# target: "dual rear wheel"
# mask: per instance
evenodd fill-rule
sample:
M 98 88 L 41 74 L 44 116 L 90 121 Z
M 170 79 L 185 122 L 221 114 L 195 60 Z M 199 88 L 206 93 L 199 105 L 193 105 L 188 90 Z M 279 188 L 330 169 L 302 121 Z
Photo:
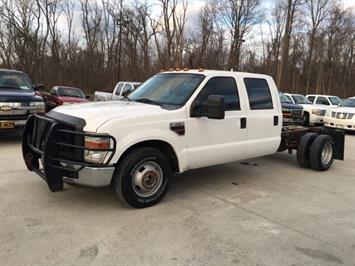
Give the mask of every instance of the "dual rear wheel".
M 335 147 L 334 142 L 331 136 L 322 134 L 318 135 L 317 133 L 307 133 L 303 135 L 298 145 L 297 154 L 297 159 L 300 166 L 306 168 L 311 168 L 317 171 L 323 171 L 328 170 L 331 166 L 334 160 L 334 155 Z

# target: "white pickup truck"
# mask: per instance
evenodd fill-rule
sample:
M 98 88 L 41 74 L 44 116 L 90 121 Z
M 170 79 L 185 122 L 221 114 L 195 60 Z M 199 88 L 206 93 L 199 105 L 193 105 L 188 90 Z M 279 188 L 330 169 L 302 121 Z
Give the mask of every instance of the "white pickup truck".
M 332 165 L 334 159 L 344 159 L 344 135 L 342 130 L 293 126 L 282 127 L 282 111 L 277 88 L 272 78 L 265 75 L 236 72 L 201 70 L 163 72 L 152 77 L 122 101 L 112 102 L 100 102 L 60 107 L 48 113 L 44 116 L 34 115 L 28 120 L 23 137 L 23 156 L 28 169 L 37 173 L 47 182 L 51 191 L 63 190 L 63 183 L 100 187 L 113 185 L 118 196 L 122 201 L 136 208 L 148 207 L 160 201 L 167 191 L 169 179 L 173 173 L 182 173 L 188 170 L 198 168 L 272 154 L 278 151 L 297 150 L 297 159 L 301 166 L 321 171 L 326 170 Z
M 115 87 L 112 93 L 97 91 L 95 92 L 94 97 L 94 101 L 105 101 L 120 100 L 136 89 L 141 83 L 139 82 L 130 82 L 124 81 L 126 82 L 118 82 Z

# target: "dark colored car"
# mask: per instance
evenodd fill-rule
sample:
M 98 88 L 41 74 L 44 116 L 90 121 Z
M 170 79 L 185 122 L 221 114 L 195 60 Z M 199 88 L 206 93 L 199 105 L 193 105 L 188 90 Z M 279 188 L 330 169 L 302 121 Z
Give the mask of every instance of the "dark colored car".
M 42 97 L 38 96 L 35 91 L 38 89 L 43 88 L 43 84 L 35 87 L 27 75 L 23 72 L 12 70 L 0 69 L 0 132 L 14 130 L 19 130 L 23 129 L 30 114 L 37 113 L 45 113 L 45 105 Z
M 279 92 L 282 107 L 283 119 L 283 125 L 297 124 L 302 125 L 304 120 L 303 115 L 303 108 L 301 105 L 292 103 L 288 98 L 288 97 L 281 92 Z
M 88 102 L 88 101 L 85 94 L 81 89 L 72 87 L 64 86 L 56 86 L 52 88 L 50 93 L 42 92 L 40 92 L 42 96 L 45 100 L 46 106 L 46 110 L 49 111 L 58 106 L 62 105 Z

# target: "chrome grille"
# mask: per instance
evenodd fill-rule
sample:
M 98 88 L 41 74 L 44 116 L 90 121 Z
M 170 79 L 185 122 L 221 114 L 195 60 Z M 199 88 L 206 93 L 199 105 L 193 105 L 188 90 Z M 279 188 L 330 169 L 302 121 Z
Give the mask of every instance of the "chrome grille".
M 292 114 L 294 117 L 298 117 L 302 116 L 302 110 L 292 110 Z
M 341 112 L 332 112 L 332 116 L 333 118 L 342 119 L 351 119 L 355 116 L 354 115 L 353 113 Z

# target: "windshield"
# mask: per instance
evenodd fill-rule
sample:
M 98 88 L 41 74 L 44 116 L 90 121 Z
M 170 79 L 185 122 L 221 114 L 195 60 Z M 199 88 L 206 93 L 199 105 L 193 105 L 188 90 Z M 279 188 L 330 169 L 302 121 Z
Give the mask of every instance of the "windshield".
M 306 98 L 305 96 L 301 95 L 292 95 L 293 99 L 294 99 L 295 103 L 300 104 L 311 104 L 311 101 Z
M 338 105 L 342 103 L 343 102 L 339 97 L 335 96 L 330 96 L 329 99 L 333 106 L 334 105 Z
M 349 98 L 343 102 L 341 106 L 346 107 L 355 107 L 355 98 Z
M 85 94 L 79 89 L 75 88 L 70 88 L 60 87 L 58 90 L 58 95 L 61 96 L 68 97 L 81 98 L 85 98 Z
M 25 74 L 19 73 L 12 73 L 0 72 L 0 90 L 15 90 L 32 91 L 33 87 L 31 83 Z
M 145 82 L 129 95 L 128 100 L 136 101 L 151 104 L 166 105 L 170 105 L 180 107 L 185 104 L 185 103 L 193 93 L 205 77 L 205 76 L 201 74 L 179 73 L 170 73 L 166 74 L 158 74 L 154 76 Z
M 279 95 L 280 97 L 281 103 L 292 103 L 285 94 L 284 94 L 280 92 L 279 91 Z

